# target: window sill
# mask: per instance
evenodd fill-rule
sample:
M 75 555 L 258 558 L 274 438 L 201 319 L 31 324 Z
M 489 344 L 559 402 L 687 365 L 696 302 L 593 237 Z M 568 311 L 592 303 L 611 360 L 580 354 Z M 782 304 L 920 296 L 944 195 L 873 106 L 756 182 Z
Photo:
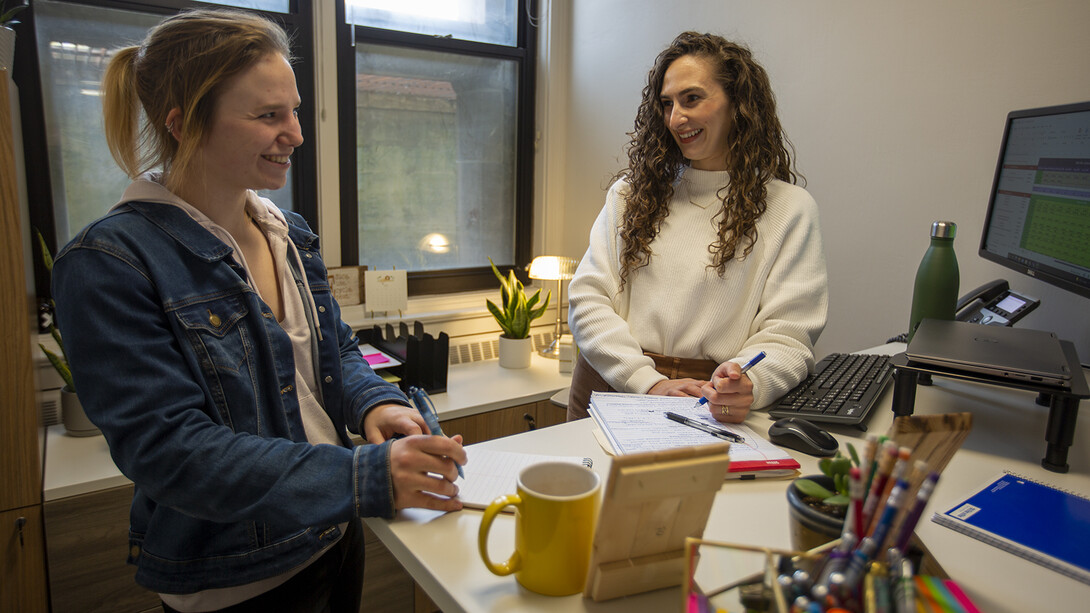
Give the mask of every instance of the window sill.
M 500 301 L 497 290 L 426 296 L 409 299 L 407 311 L 399 312 L 368 311 L 365 304 L 341 306 L 342 319 L 354 330 L 403 322 L 419 321 L 427 328 L 445 329 L 449 323 L 468 321 L 491 317 L 486 306 L 486 300 Z

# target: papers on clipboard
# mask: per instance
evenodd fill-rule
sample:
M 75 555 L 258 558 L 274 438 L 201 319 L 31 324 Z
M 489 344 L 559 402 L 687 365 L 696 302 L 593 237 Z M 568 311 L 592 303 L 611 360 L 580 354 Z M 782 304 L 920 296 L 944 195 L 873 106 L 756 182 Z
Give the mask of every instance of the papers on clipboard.
M 704 407 L 694 409 L 694 398 L 636 394 L 592 392 L 589 411 L 605 440 L 598 440 L 607 452 L 620 455 L 688 446 L 704 445 L 721 440 L 710 434 L 666 418 L 666 412 L 673 412 L 729 431 L 743 438 L 743 443 L 731 443 L 729 453 L 731 461 L 727 478 L 783 477 L 794 476 L 801 465 L 785 451 L 774 445 L 743 424 L 726 424 L 716 421 Z

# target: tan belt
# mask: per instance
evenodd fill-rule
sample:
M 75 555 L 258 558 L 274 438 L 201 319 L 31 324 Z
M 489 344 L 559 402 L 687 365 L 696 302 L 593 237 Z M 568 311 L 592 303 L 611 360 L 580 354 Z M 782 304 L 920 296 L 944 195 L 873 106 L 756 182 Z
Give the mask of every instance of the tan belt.
M 573 371 L 567 411 L 567 422 L 587 417 L 590 396 L 593 391 L 608 392 L 617 391 L 606 382 L 580 354 Z M 691 378 L 703 380 L 709 380 L 718 363 L 708 359 L 683 358 L 644 351 L 644 355 L 654 359 L 656 370 L 670 379 Z

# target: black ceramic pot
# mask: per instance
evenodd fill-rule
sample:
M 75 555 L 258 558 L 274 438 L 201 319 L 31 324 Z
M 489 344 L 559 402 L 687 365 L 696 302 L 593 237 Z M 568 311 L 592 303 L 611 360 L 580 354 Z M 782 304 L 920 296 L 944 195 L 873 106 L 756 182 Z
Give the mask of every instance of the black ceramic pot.
M 802 498 L 793 481 L 787 489 L 787 498 L 789 506 L 790 532 L 792 547 L 799 551 L 807 551 L 840 537 L 842 532 L 844 519 L 824 513 L 808 505 Z M 822 475 L 814 475 L 805 477 L 832 491 L 834 487 L 832 478 Z

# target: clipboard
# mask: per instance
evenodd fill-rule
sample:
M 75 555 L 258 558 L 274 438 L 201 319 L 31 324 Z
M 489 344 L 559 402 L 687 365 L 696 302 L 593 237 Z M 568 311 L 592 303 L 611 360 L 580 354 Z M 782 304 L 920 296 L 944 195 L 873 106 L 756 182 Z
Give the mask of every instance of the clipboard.
M 685 577 L 685 539 L 702 537 L 716 494 L 722 486 L 730 461 L 727 452 L 731 443 L 720 442 L 706 445 L 615 456 L 604 488 L 584 597 L 600 601 L 682 584 Z

